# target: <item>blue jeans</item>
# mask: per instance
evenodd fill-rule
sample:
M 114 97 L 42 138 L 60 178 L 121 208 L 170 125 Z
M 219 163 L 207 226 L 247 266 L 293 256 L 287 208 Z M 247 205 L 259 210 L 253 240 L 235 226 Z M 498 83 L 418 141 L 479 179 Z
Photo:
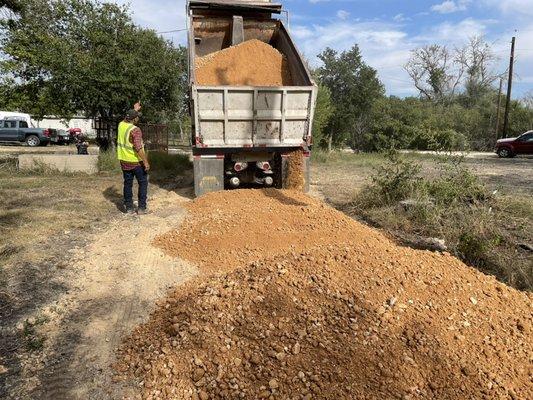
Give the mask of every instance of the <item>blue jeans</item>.
M 138 166 L 131 170 L 123 170 L 124 184 L 124 188 L 123 192 L 124 196 L 124 202 L 126 209 L 133 209 L 133 183 L 135 177 L 139 185 L 138 196 L 138 208 L 145 209 L 147 205 L 148 179 L 148 174 L 145 170 L 143 166 Z

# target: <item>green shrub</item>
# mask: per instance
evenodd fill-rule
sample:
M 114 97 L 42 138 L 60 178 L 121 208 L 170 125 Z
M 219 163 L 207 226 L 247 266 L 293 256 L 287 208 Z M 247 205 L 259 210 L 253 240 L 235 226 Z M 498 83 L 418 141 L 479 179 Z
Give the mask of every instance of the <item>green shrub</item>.
M 419 190 L 419 174 L 421 167 L 418 163 L 407 160 L 401 156 L 395 151 L 390 151 L 387 155 L 387 162 L 377 167 L 376 172 L 372 177 L 372 186 L 368 194 L 376 196 L 374 204 L 378 204 L 389 205 L 408 198 Z
M 101 172 L 118 172 L 121 170 L 119 162 L 117 158 L 116 151 L 111 149 L 106 151 L 100 151 L 98 157 L 98 170 Z
M 428 194 L 436 204 L 450 206 L 456 203 L 471 204 L 488 200 L 490 196 L 484 185 L 480 182 L 479 178 L 462 165 L 460 160 L 453 160 L 451 163 L 449 160 L 440 164 L 440 176 L 436 179 L 425 182 Z

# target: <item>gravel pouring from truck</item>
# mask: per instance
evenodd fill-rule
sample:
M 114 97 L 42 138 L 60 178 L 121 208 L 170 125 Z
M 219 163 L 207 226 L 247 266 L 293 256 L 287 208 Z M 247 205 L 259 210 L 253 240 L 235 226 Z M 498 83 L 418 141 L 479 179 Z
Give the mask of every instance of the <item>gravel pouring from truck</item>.
M 188 3 L 189 27 L 188 31 L 189 53 L 189 75 L 195 184 L 195 192 L 197 196 L 207 192 L 250 184 L 280 187 L 286 187 L 288 157 L 292 152 L 301 151 L 303 158 L 304 191 L 309 187 L 309 147 L 311 143 L 311 131 L 316 95 L 316 87 L 307 68 L 282 21 L 272 16 L 281 12 L 281 5 L 265 1 L 209 1 L 193 0 Z M 256 39 L 271 46 L 282 54 L 289 70 L 292 84 L 288 86 L 201 85 L 196 78 L 196 60 L 231 47 Z M 217 70 L 222 76 L 228 68 L 222 64 Z M 242 62 L 255 62 L 249 59 Z

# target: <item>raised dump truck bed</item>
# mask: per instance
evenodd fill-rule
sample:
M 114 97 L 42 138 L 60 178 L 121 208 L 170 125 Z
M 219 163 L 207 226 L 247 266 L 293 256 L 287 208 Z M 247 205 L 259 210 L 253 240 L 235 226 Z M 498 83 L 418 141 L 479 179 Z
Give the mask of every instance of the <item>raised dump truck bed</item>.
M 197 195 L 226 187 L 237 187 L 245 183 L 261 184 L 271 186 L 283 187 L 284 165 L 283 156 L 296 149 L 302 149 L 307 157 L 310 140 L 316 93 L 316 88 L 304 63 L 282 21 L 271 16 L 280 12 L 282 6 L 270 2 L 222 1 L 189 1 L 189 76 L 193 141 L 193 151 L 195 158 L 195 190 Z M 203 86 L 197 83 L 195 67 L 196 59 L 251 39 L 256 39 L 269 44 L 285 56 L 291 77 L 291 86 Z M 304 168 L 305 177 L 308 183 L 308 168 Z M 271 166 L 270 171 L 258 166 Z

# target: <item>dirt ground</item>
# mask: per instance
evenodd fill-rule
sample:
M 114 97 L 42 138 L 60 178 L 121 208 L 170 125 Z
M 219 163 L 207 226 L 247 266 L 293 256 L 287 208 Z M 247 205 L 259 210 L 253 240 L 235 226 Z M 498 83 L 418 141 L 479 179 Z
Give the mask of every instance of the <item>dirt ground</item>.
M 337 205 L 341 205 L 352 200 L 354 193 L 370 180 L 373 171 L 373 167 L 383 160 L 381 156 L 369 155 L 344 154 L 339 158 L 327 163 L 312 163 L 311 172 L 311 183 L 319 188 L 328 202 Z M 501 159 L 494 153 L 476 153 L 475 157 L 466 157 L 463 162 L 492 189 L 504 194 L 517 194 L 529 196 L 533 196 L 533 156 L 524 156 L 507 159 Z M 422 173 L 431 175 L 436 173 L 435 160 L 433 156 L 425 154 L 418 155 L 408 154 L 407 156 L 422 164 Z
M 79 176 L 66 174 L 61 176 L 14 174 L 0 168 L 0 197 L 3 201 L 0 216 L 0 227 L 3 238 L 0 247 L 1 266 L 0 271 L 0 399 L 109 399 L 120 398 L 111 382 L 109 365 L 113 359 L 115 349 L 124 335 L 147 317 L 157 298 L 163 296 L 167 290 L 195 275 L 196 268 L 183 261 L 166 256 L 151 245 L 152 239 L 179 224 L 185 213 L 182 205 L 191 198 L 190 175 L 167 184 L 152 184 L 149 199 L 152 213 L 138 217 L 127 217 L 119 211 L 121 194 L 121 175 Z
M 194 265 L 167 255 L 150 244 L 154 238 L 179 226 L 186 213 L 185 206 L 192 196 L 190 175 L 164 184 L 152 184 L 150 198 L 151 214 L 127 220 L 119 211 L 121 176 L 105 175 L 80 180 L 75 176 L 57 177 L 24 175 L 15 177 L 0 169 L 0 232 L 3 238 L 16 234 L 13 239 L 0 241 L 0 398 L 15 399 L 111 399 L 138 392 L 137 388 L 113 382 L 109 366 L 114 361 L 115 351 L 121 340 L 139 323 L 146 321 L 157 300 L 180 283 L 189 281 L 199 273 Z M 346 162 L 312 165 L 312 193 L 334 204 L 345 202 L 369 177 L 376 160 L 361 158 Z M 502 160 L 488 155 L 486 159 L 466 160 L 491 187 L 510 192 L 514 190 L 528 195 L 533 194 L 533 160 L 521 158 Z M 31 149 L 20 146 L 0 146 L 0 154 L 23 151 L 73 151 L 73 146 Z M 21 238 L 27 239 L 21 247 Z

